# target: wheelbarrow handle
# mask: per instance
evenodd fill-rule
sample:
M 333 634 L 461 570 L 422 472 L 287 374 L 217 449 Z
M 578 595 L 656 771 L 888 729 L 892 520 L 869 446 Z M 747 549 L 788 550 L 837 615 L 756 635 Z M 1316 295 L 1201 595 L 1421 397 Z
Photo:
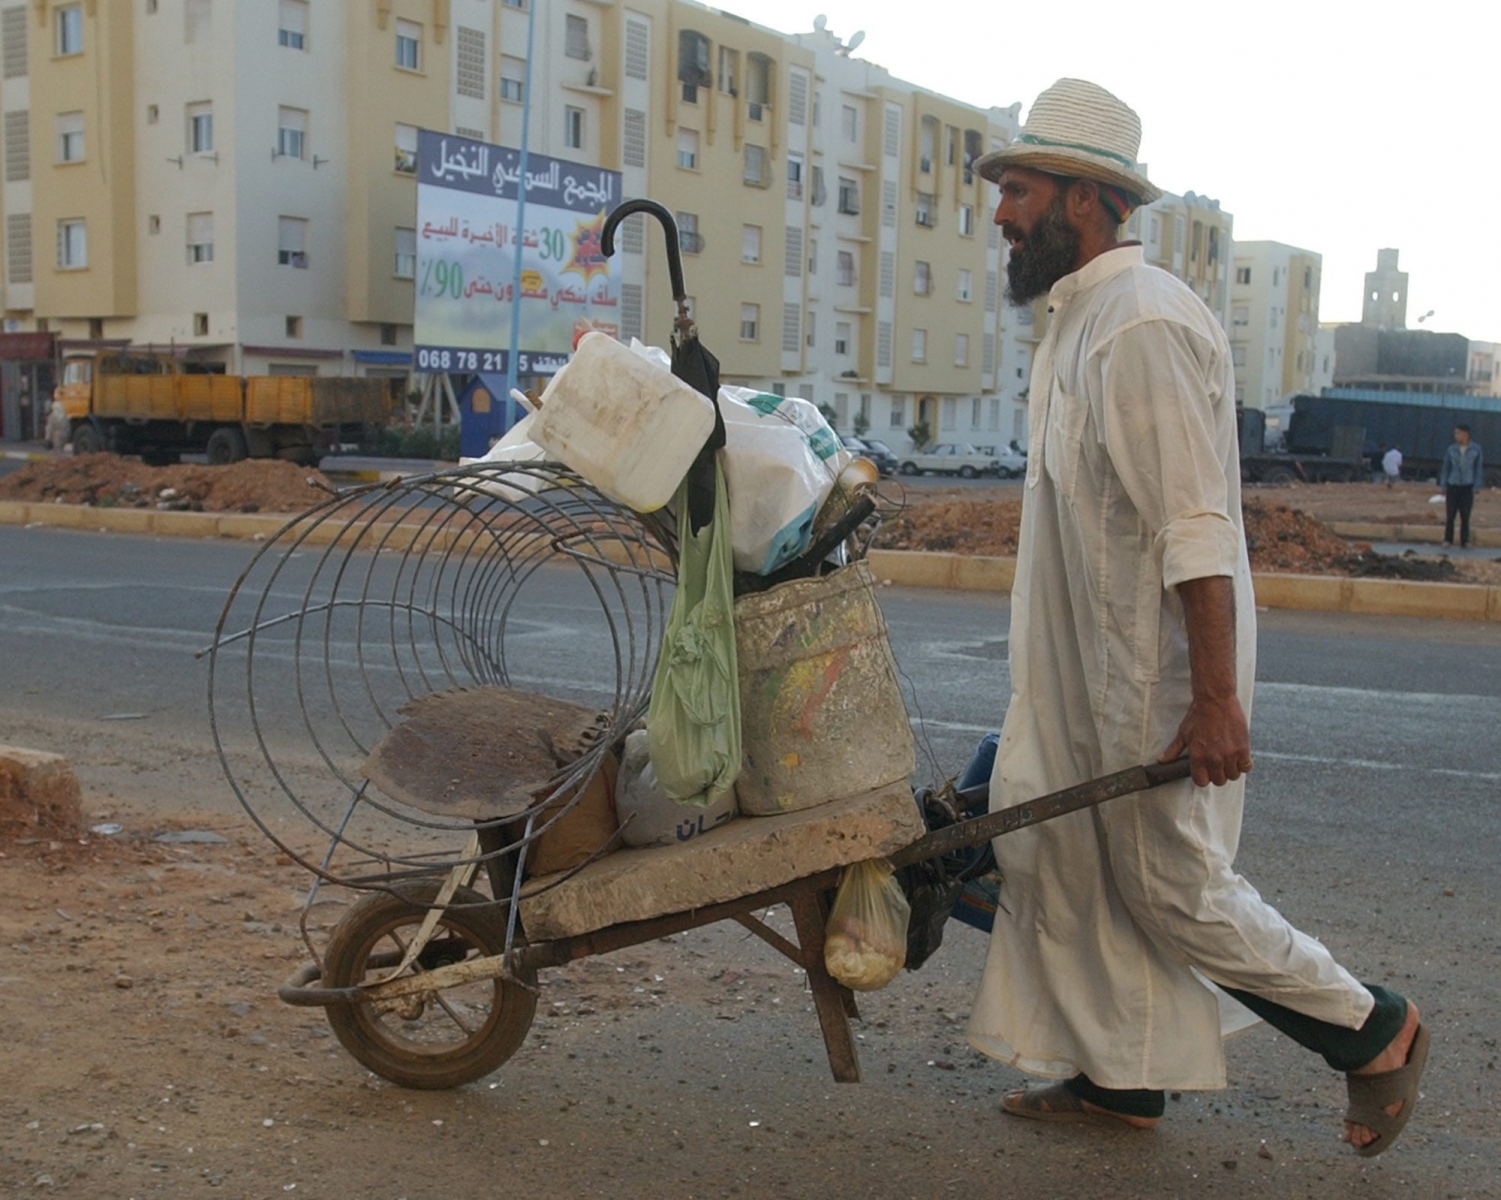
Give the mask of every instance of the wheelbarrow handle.
M 1157 787 L 1190 776 L 1190 762 L 1186 756 L 1166 763 L 1150 763 L 1125 769 L 1000 811 L 962 821 L 930 833 L 888 857 L 893 866 L 900 867 L 967 848 L 979 846 L 996 837 L 1116 798 Z M 966 812 L 971 804 L 978 804 L 988 795 L 988 783 L 958 793 L 961 806 Z

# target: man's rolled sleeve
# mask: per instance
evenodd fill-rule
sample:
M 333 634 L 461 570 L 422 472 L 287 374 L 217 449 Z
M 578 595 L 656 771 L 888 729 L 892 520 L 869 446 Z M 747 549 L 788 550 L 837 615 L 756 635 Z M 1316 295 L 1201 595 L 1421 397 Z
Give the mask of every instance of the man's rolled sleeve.
M 1170 520 L 1157 534 L 1154 547 L 1161 558 L 1164 588 L 1171 589 L 1189 580 L 1218 576 L 1234 576 L 1240 554 L 1240 533 L 1228 516 L 1219 511 L 1203 511 L 1183 515 Z

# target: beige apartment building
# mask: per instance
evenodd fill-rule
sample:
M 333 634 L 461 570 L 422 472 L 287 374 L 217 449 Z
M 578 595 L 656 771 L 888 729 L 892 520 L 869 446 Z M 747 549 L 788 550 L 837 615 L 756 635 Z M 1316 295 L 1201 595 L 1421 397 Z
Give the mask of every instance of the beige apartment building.
M 4 331 L 35 358 L 30 384 L 40 392 L 38 334 L 62 354 L 125 346 L 152 347 L 204 368 L 246 373 L 407 374 L 413 337 L 416 130 L 427 127 L 512 146 L 520 143 L 528 0 L 260 0 L 254 4 L 212 0 L 32 0 L 0 6 L 4 47 L 3 111 Z M 720 356 L 726 380 L 809 398 L 832 409 L 842 432 L 861 426 L 901 447 L 912 423 L 925 422 L 936 439 L 997 444 L 1014 436 L 1026 383 L 1011 374 L 999 299 L 1003 251 L 990 220 L 995 191 L 969 169 L 975 157 L 1015 135 L 1019 108 L 977 109 L 891 76 L 824 28 L 789 36 L 687 0 L 539 0 L 531 72 L 531 149 L 622 172 L 624 195 L 658 198 L 681 218 L 688 286 L 704 341 Z M 622 334 L 665 344 L 673 311 L 660 234 L 634 218 L 621 232 Z
M 1268 240 L 1235 244 L 1230 330 L 1236 377 L 1237 401 L 1255 409 L 1276 405 L 1299 393 L 1313 393 L 1326 372 L 1328 351 L 1321 353 L 1319 313 L 1321 254 Z

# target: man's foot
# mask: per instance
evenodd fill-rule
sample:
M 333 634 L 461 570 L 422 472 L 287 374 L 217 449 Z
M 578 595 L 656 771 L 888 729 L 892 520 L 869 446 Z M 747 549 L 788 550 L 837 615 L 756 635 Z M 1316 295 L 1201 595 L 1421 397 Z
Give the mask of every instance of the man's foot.
M 1408 1001 L 1404 1023 L 1398 1034 L 1378 1056 L 1365 1066 L 1349 1073 L 1350 1078 L 1381 1075 L 1401 1070 L 1408 1065 L 1421 1024 L 1419 1011 L 1415 1005 Z M 1360 1151 L 1365 1150 L 1384 1136 L 1381 1132 L 1359 1123 L 1347 1119 L 1341 1138 Z M 1394 1118 L 1404 1117 L 1405 1100 L 1398 1100 L 1384 1106 L 1381 1111 Z M 1394 1138 L 1392 1133 L 1387 1140 Z
M 1138 1129 L 1149 1129 L 1155 1126 L 1160 1118 L 1135 1116 L 1107 1110 L 1082 1099 L 1061 1083 L 1048 1086 L 1014 1091 L 1003 1096 L 1001 1107 L 1004 1113 L 1026 1119 L 1051 1122 L 1095 1122 L 1105 1124 L 1119 1123 Z

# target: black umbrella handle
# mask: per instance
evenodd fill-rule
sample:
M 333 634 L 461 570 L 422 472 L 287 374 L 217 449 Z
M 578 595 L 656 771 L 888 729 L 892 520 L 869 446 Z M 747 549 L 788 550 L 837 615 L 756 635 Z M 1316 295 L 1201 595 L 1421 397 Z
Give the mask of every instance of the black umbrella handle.
M 615 230 L 626 218 L 639 212 L 648 213 L 657 219 L 664 228 L 669 273 L 674 299 L 680 302 L 686 300 L 679 231 L 673 214 L 662 204 L 648 199 L 635 199 L 622 202 L 606 217 L 601 236 L 601 249 L 606 258 L 614 255 Z

